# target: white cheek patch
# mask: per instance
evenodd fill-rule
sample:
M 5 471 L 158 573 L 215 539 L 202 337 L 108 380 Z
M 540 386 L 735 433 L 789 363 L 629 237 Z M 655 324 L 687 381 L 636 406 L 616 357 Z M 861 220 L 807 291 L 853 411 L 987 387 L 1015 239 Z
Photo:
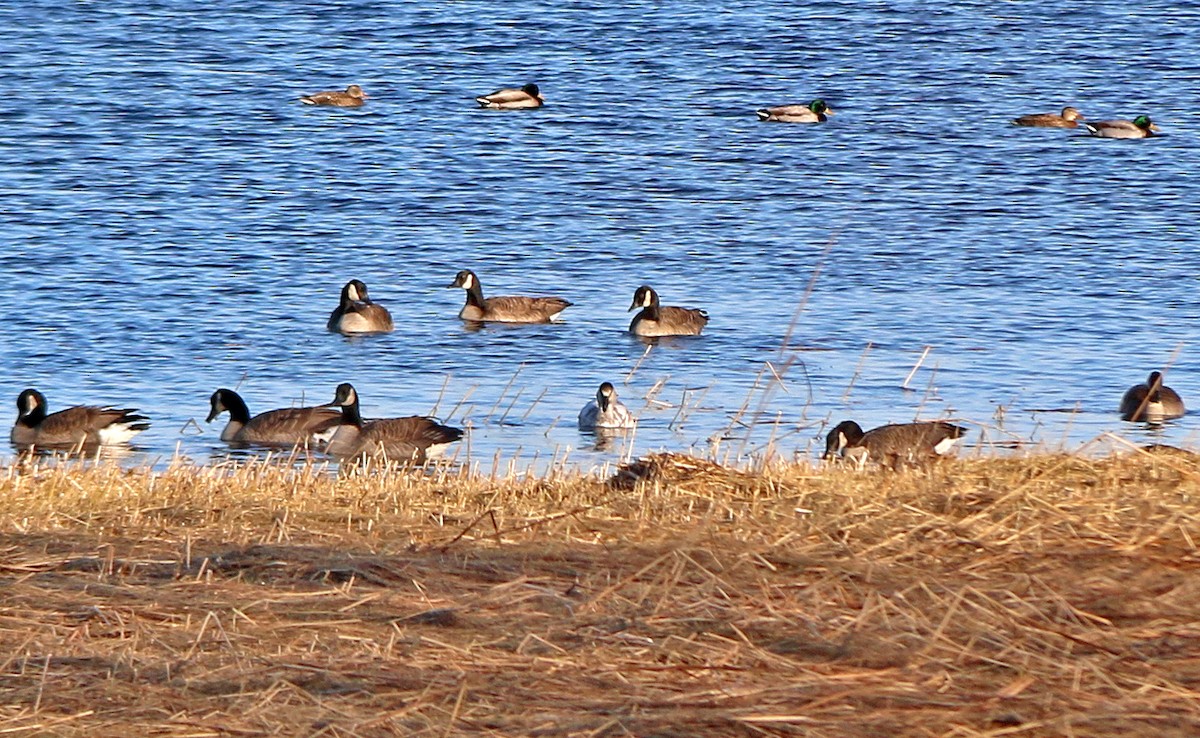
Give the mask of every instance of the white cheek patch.
M 361 301 L 357 288 L 353 285 L 349 285 L 347 289 L 347 294 L 349 299 L 353 301 Z
M 469 289 L 473 288 L 474 284 L 474 279 L 473 275 L 468 274 L 464 279 L 462 285 L 464 289 Z
M 934 446 L 935 453 L 939 455 L 944 455 L 949 452 L 960 439 L 958 438 L 947 438 L 942 440 Z
M 839 432 L 837 438 L 837 446 L 836 450 L 840 452 L 847 447 L 848 441 L 844 433 Z

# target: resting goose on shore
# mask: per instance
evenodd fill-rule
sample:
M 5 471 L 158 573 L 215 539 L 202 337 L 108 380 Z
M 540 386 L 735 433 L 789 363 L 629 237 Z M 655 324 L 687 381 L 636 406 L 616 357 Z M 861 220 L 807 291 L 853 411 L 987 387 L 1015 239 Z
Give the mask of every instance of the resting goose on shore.
M 927 461 L 948 453 L 965 434 L 967 429 L 942 421 L 884 425 L 866 432 L 854 420 L 840 422 L 827 436 L 826 448 L 823 458 L 829 460 L 839 458 L 851 460 L 861 469 L 868 461 L 879 464 L 895 466 L 900 464 Z

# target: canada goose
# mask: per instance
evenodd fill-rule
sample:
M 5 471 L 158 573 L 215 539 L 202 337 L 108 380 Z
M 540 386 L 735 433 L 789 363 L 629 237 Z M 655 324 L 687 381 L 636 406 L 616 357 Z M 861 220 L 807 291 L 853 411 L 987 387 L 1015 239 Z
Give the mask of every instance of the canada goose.
M 621 429 L 634 427 L 636 422 L 628 408 L 618 400 L 614 386 L 606 381 L 599 386 L 594 399 L 586 404 L 579 414 L 578 419 L 578 425 L 581 430 L 612 429 Z
M 1083 120 L 1084 116 L 1074 107 L 1067 106 L 1063 108 L 1061 114 L 1045 113 L 1024 115 L 1013 119 L 1012 123 L 1019 126 L 1038 127 L 1052 127 L 1073 128 L 1078 126 L 1077 120 Z
M 824 100 L 818 98 L 807 104 L 798 104 L 778 106 L 760 109 L 755 112 L 761 121 L 799 123 L 810 123 L 825 122 L 828 115 L 833 115 L 834 111 L 827 106 Z
M 553 297 L 503 296 L 484 298 L 479 278 L 471 270 L 463 270 L 458 272 L 455 279 L 447 288 L 463 288 L 466 292 L 466 302 L 459 314 L 460 319 L 466 321 L 520 323 L 546 323 L 555 321 L 562 311 L 573 304 L 565 299 Z
M 357 392 L 350 383 L 342 383 L 337 388 L 334 400 L 328 406 L 341 408 L 341 420 L 326 447 L 326 452 L 337 457 L 381 457 L 389 461 L 422 463 L 438 456 L 452 443 L 457 441 L 464 435 L 462 430 L 440 424 L 432 418 L 416 416 L 365 421 L 361 417 Z
M 642 308 L 630 323 L 629 332 L 641 336 L 699 335 L 709 320 L 707 313 L 701 309 L 670 306 L 661 306 L 658 295 L 651 287 L 644 285 L 636 289 L 629 311 Z
M 1149 375 L 1146 383 L 1133 386 L 1126 391 L 1120 403 L 1119 411 L 1123 420 L 1130 421 L 1160 422 L 1166 420 L 1182 417 L 1186 412 L 1184 404 L 1177 392 L 1163 384 L 1163 378 L 1161 372 L 1153 371 Z
M 1092 136 L 1123 139 L 1152 137 L 1159 128 L 1153 124 L 1149 116 L 1139 115 L 1131 121 L 1121 120 L 1098 121 L 1090 123 L 1085 122 L 1084 125 Z
M 222 388 L 212 394 L 210 400 L 210 411 L 205 421 L 210 423 L 223 412 L 228 411 L 230 418 L 220 436 L 222 441 L 233 444 L 247 444 L 291 447 L 327 441 L 332 435 L 341 419 L 341 411 L 331 407 L 302 407 L 284 408 L 263 412 L 251 418 L 247 405 L 241 396 L 233 390 Z
M 352 279 L 342 287 L 339 305 L 331 314 L 327 324 L 328 330 L 346 334 L 391 332 L 394 328 L 392 319 L 386 308 L 370 300 L 366 285 L 360 280 Z
M 127 443 L 133 436 L 151 427 L 147 417 L 138 413 L 138 409 L 101 406 L 75 406 L 47 415 L 47 402 L 43 394 L 31 388 L 21 392 L 17 400 L 19 414 L 10 435 L 11 442 L 18 447 L 32 447 L 78 449 Z
M 884 425 L 866 432 L 854 421 L 848 420 L 840 423 L 827 436 L 826 448 L 823 458 L 829 460 L 839 457 L 852 460 L 860 469 L 869 461 L 881 464 L 896 465 L 903 462 L 920 462 L 948 453 L 957 441 L 965 435 L 967 429 L 942 421 Z
M 300 100 L 304 103 L 310 105 L 339 106 L 344 107 L 361 107 L 368 96 L 358 84 L 350 84 L 345 91 L 336 90 L 319 92 L 301 97 Z
M 476 101 L 481 107 L 491 109 L 519 109 L 536 108 L 544 105 L 544 99 L 540 94 L 538 86 L 530 82 L 518 89 L 502 89 L 487 95 L 476 97 Z

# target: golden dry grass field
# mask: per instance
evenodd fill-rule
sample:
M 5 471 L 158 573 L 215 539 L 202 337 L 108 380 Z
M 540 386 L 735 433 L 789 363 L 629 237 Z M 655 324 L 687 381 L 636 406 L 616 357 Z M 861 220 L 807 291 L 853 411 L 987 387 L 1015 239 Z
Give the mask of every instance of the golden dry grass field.
M 743 472 L 680 455 L 649 456 L 609 479 L 576 474 L 500 480 L 448 472 L 379 471 L 343 477 L 267 464 L 147 471 L 20 463 L 0 477 L 0 735 L 131 736 L 1100 736 L 1200 736 L 1200 462 L 1190 454 L 1136 452 L 1103 460 L 1060 455 L 950 461 L 925 470 L 865 473 L 795 464 Z

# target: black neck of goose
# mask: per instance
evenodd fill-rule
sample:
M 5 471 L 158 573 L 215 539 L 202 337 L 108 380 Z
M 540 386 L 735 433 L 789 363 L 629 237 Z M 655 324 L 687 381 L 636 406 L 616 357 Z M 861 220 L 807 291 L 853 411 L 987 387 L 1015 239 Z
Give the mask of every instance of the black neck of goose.
M 41 423 L 45 418 L 47 413 L 44 403 L 39 403 L 32 411 L 19 417 L 17 423 L 23 425 L 30 427 L 35 427 Z
M 641 313 L 645 319 L 657 322 L 660 318 L 660 300 L 654 295 L 649 306 L 644 307 Z
M 229 413 L 231 421 L 243 424 L 248 423 L 250 419 L 250 415 L 247 404 L 237 393 L 229 393 L 221 398 L 221 403 Z
M 356 395 L 354 401 L 350 404 L 342 406 L 342 418 L 343 424 L 360 427 L 364 424 L 361 416 L 359 402 Z
M 472 286 L 466 289 L 466 304 L 482 309 L 485 307 L 484 299 L 481 286 L 477 278 L 472 281 Z

